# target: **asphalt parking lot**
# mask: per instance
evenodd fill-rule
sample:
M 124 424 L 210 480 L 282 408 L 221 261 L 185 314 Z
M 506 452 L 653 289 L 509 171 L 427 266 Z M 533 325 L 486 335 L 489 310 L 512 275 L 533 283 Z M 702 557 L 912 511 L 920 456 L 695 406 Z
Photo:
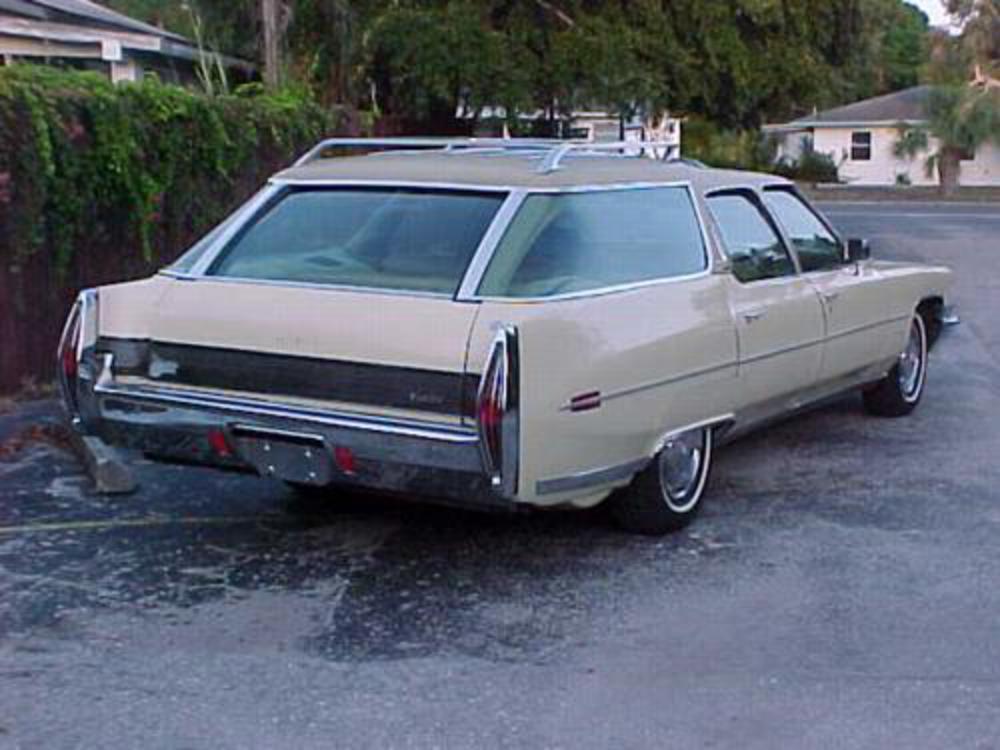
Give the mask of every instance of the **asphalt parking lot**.
M 702 516 L 687 531 L 656 541 L 615 532 L 599 512 L 498 517 L 361 497 L 343 498 L 319 508 L 296 501 L 279 485 L 245 477 L 137 463 L 141 492 L 117 499 L 93 495 L 72 458 L 45 440 L 10 441 L 55 414 L 51 402 L 31 403 L 0 420 L 0 592 L 0 747 L 25 748 L 493 748 L 776 748 L 1000 748 L 1000 206 L 828 205 L 829 215 L 847 234 L 869 236 L 880 257 L 946 262 L 958 275 L 953 296 L 963 320 L 934 350 L 924 403 L 910 419 L 867 418 L 853 396 L 720 450 Z

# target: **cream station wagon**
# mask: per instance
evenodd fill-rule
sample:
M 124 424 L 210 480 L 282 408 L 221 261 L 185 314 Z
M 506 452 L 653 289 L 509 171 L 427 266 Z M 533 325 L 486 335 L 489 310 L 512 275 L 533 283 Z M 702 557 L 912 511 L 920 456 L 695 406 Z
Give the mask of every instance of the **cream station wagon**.
M 606 500 L 623 528 L 661 534 L 687 523 L 699 508 L 715 449 L 724 441 L 847 389 L 859 389 L 869 413 L 904 416 L 921 401 L 930 347 L 940 330 L 950 272 L 944 268 L 872 260 L 863 240 L 843 240 L 791 183 L 780 178 L 635 157 L 656 145 L 412 139 L 326 141 L 286 171 L 171 266 L 151 278 L 84 291 L 70 315 L 59 353 L 61 383 L 68 408 L 78 429 L 157 458 L 260 473 L 304 490 L 357 486 L 481 507 L 592 506 Z

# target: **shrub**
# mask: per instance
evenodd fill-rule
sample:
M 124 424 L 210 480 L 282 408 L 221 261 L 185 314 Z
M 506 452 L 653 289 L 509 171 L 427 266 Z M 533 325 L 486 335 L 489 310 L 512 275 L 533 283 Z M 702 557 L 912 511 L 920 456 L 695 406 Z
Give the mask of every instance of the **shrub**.
M 804 149 L 799 159 L 795 162 L 782 161 L 773 167 L 772 171 L 787 178 L 805 182 L 818 183 L 834 183 L 839 181 L 838 168 L 832 157 L 827 154 L 815 151 L 811 146 Z
M 149 78 L 138 84 L 115 86 L 99 75 L 28 65 L 0 68 L 0 335 L 4 356 L 0 358 L 0 391 L 13 389 L 24 376 L 51 377 L 51 355 L 66 308 L 78 288 L 147 274 L 170 260 L 263 183 L 267 176 L 321 137 L 331 125 L 325 111 L 296 94 L 243 90 L 227 96 L 209 97 Z
M 713 167 L 761 171 L 769 171 L 773 166 L 776 146 L 772 139 L 757 130 L 723 130 L 713 123 L 693 116 L 684 122 L 683 129 L 683 155 L 697 159 Z

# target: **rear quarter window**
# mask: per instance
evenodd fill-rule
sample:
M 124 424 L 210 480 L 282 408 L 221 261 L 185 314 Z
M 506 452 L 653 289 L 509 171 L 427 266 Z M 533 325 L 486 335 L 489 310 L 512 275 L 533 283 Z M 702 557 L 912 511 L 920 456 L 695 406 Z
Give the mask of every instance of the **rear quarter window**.
M 689 191 L 683 186 L 531 195 L 525 200 L 498 246 L 478 289 L 480 296 L 518 298 L 547 297 L 683 276 L 706 270 L 707 257 L 698 217 Z
M 252 279 L 299 282 L 391 290 L 454 294 L 469 262 L 505 196 L 499 193 L 487 193 L 348 188 L 344 189 L 291 189 L 267 206 L 226 246 L 207 275 Z

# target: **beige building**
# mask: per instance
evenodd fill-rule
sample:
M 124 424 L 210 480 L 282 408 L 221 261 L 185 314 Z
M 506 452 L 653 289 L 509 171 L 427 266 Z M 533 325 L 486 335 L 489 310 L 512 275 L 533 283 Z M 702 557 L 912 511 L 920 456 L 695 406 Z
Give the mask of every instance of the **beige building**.
M 899 138 L 901 126 L 918 127 L 925 125 L 925 107 L 930 91 L 929 86 L 917 86 L 909 89 L 861 101 L 810 115 L 785 124 L 765 126 L 764 130 L 777 138 L 778 144 L 777 158 L 795 162 L 810 145 L 816 152 L 829 155 L 837 166 L 840 182 L 859 185 L 935 185 L 939 182 L 936 173 L 928 175 L 926 167 L 928 156 L 938 151 L 936 139 L 930 138 L 927 150 L 910 159 L 894 155 L 894 146 Z M 961 162 L 960 184 L 966 186 L 1000 186 L 1000 149 L 994 144 L 984 144 Z
M 102 72 L 116 82 L 141 80 L 146 73 L 153 73 L 168 82 L 187 83 L 196 80 L 196 68 L 204 52 L 188 39 L 113 11 L 89 0 L 0 0 L 0 65 L 28 61 Z M 234 83 L 250 80 L 254 74 L 253 66 L 241 60 L 221 56 L 222 63 Z

